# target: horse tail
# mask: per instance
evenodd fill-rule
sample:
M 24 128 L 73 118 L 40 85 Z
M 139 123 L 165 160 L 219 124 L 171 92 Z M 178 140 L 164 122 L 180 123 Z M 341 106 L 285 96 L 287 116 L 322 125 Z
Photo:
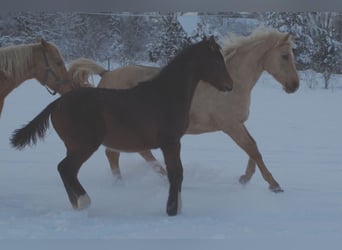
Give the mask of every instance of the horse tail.
M 93 84 L 88 81 L 89 76 L 92 75 L 96 75 L 96 74 L 102 77 L 105 72 L 109 71 L 92 60 L 84 58 L 80 58 L 71 62 L 69 70 L 69 73 L 74 82 L 84 86 L 92 86 L 93 88 Z
M 10 140 L 12 146 L 20 150 L 24 148 L 25 146 L 29 145 L 31 146 L 36 144 L 38 138 L 43 139 L 47 130 L 49 126 L 49 118 L 51 113 L 60 99 L 58 99 L 51 103 L 42 111 L 31 121 L 26 125 L 21 128 L 14 131 Z

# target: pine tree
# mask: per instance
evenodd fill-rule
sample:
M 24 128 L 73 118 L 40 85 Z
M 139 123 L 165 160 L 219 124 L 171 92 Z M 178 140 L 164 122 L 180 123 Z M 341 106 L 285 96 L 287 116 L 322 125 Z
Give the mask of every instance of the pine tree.
M 182 27 L 177 18 L 179 13 L 172 13 L 161 17 L 161 26 L 162 30 L 159 32 L 159 36 L 155 44 L 151 44 L 148 49 L 149 57 L 150 61 L 155 62 L 159 62 L 163 65 L 165 64 L 185 47 L 191 44 L 191 41 L 187 34 Z

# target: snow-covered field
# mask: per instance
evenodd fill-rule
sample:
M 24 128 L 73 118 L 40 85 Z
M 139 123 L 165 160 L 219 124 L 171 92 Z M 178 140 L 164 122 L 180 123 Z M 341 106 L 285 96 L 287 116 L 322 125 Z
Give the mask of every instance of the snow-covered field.
M 88 210 L 79 212 L 71 208 L 64 187 L 57 171 L 57 165 L 64 156 L 65 148 L 51 128 L 44 142 L 40 141 L 37 146 L 20 152 L 11 148 L 8 140 L 13 130 L 30 120 L 50 102 L 56 98 L 49 95 L 43 87 L 33 80 L 23 84 L 8 97 L 0 120 L 0 239 L 128 239 L 153 238 L 227 239 L 229 243 L 226 249 L 322 249 L 339 249 L 342 242 L 342 121 L 341 110 L 342 98 L 341 77 L 335 77 L 333 89 L 309 89 L 304 81 L 296 94 L 287 95 L 269 75 L 263 75 L 253 90 L 251 110 L 247 126 L 258 143 L 259 148 L 269 169 L 286 192 L 278 194 L 272 193 L 258 171 L 247 186 L 241 186 L 237 180 L 244 171 L 248 158 L 233 141 L 220 131 L 196 136 L 185 136 L 182 140 L 182 157 L 184 168 L 183 197 L 183 213 L 175 217 L 168 217 L 165 211 L 168 188 L 167 181 L 155 174 L 137 154 L 123 154 L 121 160 L 123 181 L 117 184 L 113 181 L 104 152 L 104 148 L 100 148 L 82 167 L 79 176 L 81 182 L 92 198 L 92 205 Z M 161 152 L 155 149 L 156 156 L 162 161 Z

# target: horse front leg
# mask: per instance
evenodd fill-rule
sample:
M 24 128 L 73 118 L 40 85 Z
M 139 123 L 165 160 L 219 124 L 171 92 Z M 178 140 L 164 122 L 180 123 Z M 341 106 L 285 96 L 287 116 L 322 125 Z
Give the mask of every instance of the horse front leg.
M 106 148 L 105 153 L 109 162 L 109 163 L 111 170 L 112 173 L 115 179 L 115 180 L 119 180 L 122 179 L 122 178 L 119 166 L 119 161 L 120 153 L 112 150 L 108 148 Z
M 138 152 L 148 163 L 153 169 L 154 171 L 158 173 L 162 176 L 164 176 L 168 173 L 166 171 L 153 155 L 151 151 L 149 150 L 145 151 Z
M 183 169 L 180 157 L 180 142 L 178 142 L 171 144 L 165 146 L 161 148 L 164 158 L 167 169 L 168 177 L 170 185 L 169 190 L 169 194 L 167 204 L 167 214 L 170 216 L 174 216 L 181 212 L 181 190 L 183 178 Z
M 255 165 L 253 167 L 253 164 L 257 165 L 264 179 L 269 183 L 269 187 L 271 191 L 276 192 L 283 192 L 277 181 L 275 180 L 270 172 L 267 168 L 262 158 L 262 156 L 258 149 L 257 145 L 255 141 L 249 133 L 245 126 L 242 124 L 237 124 L 228 128 L 224 129 L 224 133 L 225 132 L 230 135 L 233 140 L 249 155 L 250 159 L 248 163 L 247 170 L 246 178 L 250 178 L 253 174 L 255 170 Z M 242 177 L 243 179 L 246 177 Z
M 59 172 L 67 193 L 70 201 L 74 209 L 79 210 L 85 209 L 90 206 L 91 202 L 90 197 L 80 183 L 77 177 L 79 169 L 86 160 L 92 155 L 95 150 L 71 151 L 68 150 L 67 155 L 58 165 L 58 170 Z

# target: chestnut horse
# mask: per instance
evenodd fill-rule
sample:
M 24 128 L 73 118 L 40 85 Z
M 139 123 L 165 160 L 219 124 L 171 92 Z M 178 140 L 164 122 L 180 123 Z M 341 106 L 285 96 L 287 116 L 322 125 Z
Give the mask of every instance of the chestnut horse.
M 227 69 L 234 82 L 234 90 L 224 95 L 208 85 L 200 83 L 195 92 L 190 112 L 190 123 L 186 134 L 197 134 L 221 130 L 231 137 L 248 155 L 249 159 L 245 174 L 240 177 L 240 183 L 245 184 L 250 180 L 254 173 L 257 164 L 264 178 L 269 184 L 270 189 L 277 193 L 283 191 L 266 167 L 255 141 L 250 134 L 244 124 L 248 118 L 251 92 L 262 72 L 265 71 L 272 75 L 283 87 L 287 93 L 294 93 L 299 86 L 299 80 L 295 66 L 291 45 L 291 36 L 287 33 L 283 33 L 271 28 L 262 27 L 255 30 L 250 36 L 244 37 L 233 36 L 224 42 L 223 52 Z M 101 74 L 101 79 L 97 87 L 106 88 L 129 88 L 134 86 L 140 81 L 147 80 L 161 70 L 157 68 L 131 65 L 111 71 L 107 71 L 102 67 L 89 60 L 82 59 L 72 62 L 69 73 L 82 82 L 87 82 L 89 74 Z M 119 153 L 107 149 L 106 154 L 108 158 L 114 175 L 120 177 L 119 164 Z M 149 151 L 139 153 L 160 173 L 166 172 Z
M 67 155 L 57 166 L 72 205 L 75 209 L 82 209 L 90 206 L 90 198 L 77 178 L 77 173 L 82 165 L 98 148 L 101 144 L 116 151 L 134 152 L 157 148 L 161 148 L 167 168 L 169 183 L 170 183 L 167 210 L 168 215 L 176 215 L 180 210 L 181 199 L 180 195 L 183 176 L 183 169 L 180 157 L 180 140 L 187 128 L 189 121 L 188 117 L 193 94 L 200 80 L 206 81 L 220 91 L 231 91 L 233 82 L 226 69 L 219 45 L 211 37 L 185 49 L 177 56 L 151 80 L 144 82 L 129 90 L 116 90 L 96 88 L 80 88 L 65 94 L 61 97 L 48 105 L 40 114 L 24 127 L 15 131 L 11 140 L 13 146 L 20 149 L 29 144 L 36 143 L 37 137 L 43 138 L 48 127 L 50 115 L 55 130 L 66 146 Z
M 62 94 L 68 92 L 74 88 L 71 81 L 68 81 L 68 74 L 63 59 L 56 46 L 42 39 L 37 39 L 37 44 L 18 45 L 0 48 L 0 116 L 4 103 L 4 101 L 7 95 L 26 80 L 33 78 L 37 79 L 40 83 L 48 89 L 51 94 L 59 93 Z

